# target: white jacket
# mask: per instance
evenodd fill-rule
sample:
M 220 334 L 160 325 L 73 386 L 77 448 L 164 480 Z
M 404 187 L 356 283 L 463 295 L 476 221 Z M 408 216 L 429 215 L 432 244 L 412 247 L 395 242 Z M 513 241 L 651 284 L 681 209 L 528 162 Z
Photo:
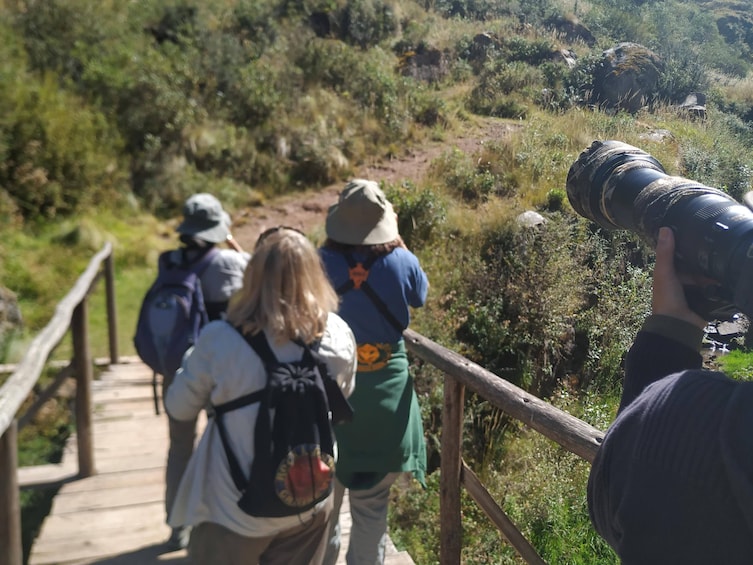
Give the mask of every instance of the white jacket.
M 204 328 L 196 344 L 187 354 L 166 394 L 165 405 L 171 416 L 179 420 L 192 420 L 209 404 L 218 405 L 263 388 L 266 382 L 266 376 L 261 359 L 233 327 L 224 321 L 214 321 Z M 252 517 L 236 506 L 240 495 L 233 482 L 225 453 L 214 419 L 210 418 L 199 444 L 193 454 L 181 482 L 169 519 L 169 524 L 174 527 L 210 522 L 221 525 L 243 536 L 252 537 L 270 536 L 297 526 L 323 506 L 326 500 L 303 514 L 277 518 Z M 349 396 L 355 387 L 356 357 L 356 343 L 350 327 L 337 314 L 330 314 L 319 350 L 320 355 L 325 359 L 330 374 L 340 385 L 345 396 Z M 249 469 L 254 456 L 254 427 L 259 404 L 255 403 L 225 414 L 224 420 L 233 450 L 243 469 Z M 280 362 L 300 361 L 302 348 L 290 341 L 279 346 L 267 335 L 271 348 Z

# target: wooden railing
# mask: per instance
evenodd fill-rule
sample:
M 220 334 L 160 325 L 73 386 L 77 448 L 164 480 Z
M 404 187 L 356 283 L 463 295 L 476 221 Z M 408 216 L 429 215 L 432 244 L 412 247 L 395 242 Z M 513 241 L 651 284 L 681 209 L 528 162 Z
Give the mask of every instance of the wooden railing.
M 18 411 L 39 379 L 52 352 L 70 329 L 72 334 L 73 358 L 70 364 L 61 370 L 39 399 L 49 398 L 68 376 L 76 377 L 75 418 L 78 453 L 78 478 L 95 474 L 93 455 L 91 389 L 93 365 L 88 336 L 88 297 L 104 272 L 106 283 L 106 303 L 108 319 L 110 362 L 117 363 L 117 324 L 114 285 L 114 272 L 111 243 L 107 243 L 92 259 L 73 287 L 58 305 L 50 322 L 34 339 L 16 369 L 0 389 L 0 565 L 22 565 L 22 542 L 20 516 L 20 500 L 17 465 L 17 432 L 28 421 L 42 402 L 33 403 L 24 415 L 18 416 Z
M 87 298 L 102 274 L 100 267 L 104 263 L 110 354 L 110 363 L 118 363 L 117 330 L 112 253 L 111 244 L 107 244 L 92 260 L 73 288 L 59 304 L 51 321 L 33 341 L 17 369 L 0 389 L 0 565 L 22 565 L 19 491 L 17 467 L 17 430 L 28 421 L 43 398 L 49 398 L 68 376 L 75 375 L 77 383 L 75 413 L 78 447 L 78 478 L 95 474 L 91 428 L 91 383 L 93 362 L 89 351 Z M 445 375 L 441 446 L 440 515 L 441 523 L 440 562 L 444 565 L 460 564 L 462 532 L 460 505 L 461 486 L 465 488 L 528 564 L 546 564 L 462 459 L 463 414 L 465 389 L 470 389 L 510 416 L 522 422 L 588 462 L 592 462 L 604 435 L 601 431 L 513 385 L 498 376 L 411 330 L 406 330 L 404 335 L 408 351 L 443 371 Z M 73 361 L 64 368 L 24 415 L 18 416 L 17 412 L 39 378 L 51 353 L 69 329 L 73 332 Z
M 588 462 L 592 462 L 603 437 L 601 431 L 530 394 L 454 352 L 443 347 L 411 330 L 406 330 L 404 336 L 407 348 L 412 354 L 444 371 L 444 403 L 442 415 L 440 497 L 440 562 L 444 565 L 460 564 L 462 532 L 460 497 L 461 484 L 528 564 L 545 565 L 544 561 L 495 501 L 473 472 L 462 459 L 462 431 L 465 388 L 470 389 L 510 416 L 522 422 Z

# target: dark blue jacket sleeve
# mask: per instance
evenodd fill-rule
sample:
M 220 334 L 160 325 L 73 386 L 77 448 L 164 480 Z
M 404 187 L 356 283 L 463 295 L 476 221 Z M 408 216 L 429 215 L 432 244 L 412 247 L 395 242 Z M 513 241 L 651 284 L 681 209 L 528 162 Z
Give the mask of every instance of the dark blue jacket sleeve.
M 666 376 L 688 369 L 699 369 L 702 365 L 702 358 L 699 351 L 703 331 L 687 323 L 664 316 L 651 316 L 647 320 L 642 329 L 638 334 L 626 358 L 623 392 L 618 413 L 635 400 L 648 385 Z

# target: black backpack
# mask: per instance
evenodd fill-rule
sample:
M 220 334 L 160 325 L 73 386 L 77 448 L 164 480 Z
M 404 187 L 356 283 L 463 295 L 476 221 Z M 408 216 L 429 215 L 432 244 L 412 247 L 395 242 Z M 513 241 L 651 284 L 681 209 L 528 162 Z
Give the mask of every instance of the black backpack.
M 334 441 L 329 396 L 333 397 L 334 418 L 341 421 L 352 417 L 352 412 L 338 385 L 328 374 L 324 363 L 312 348 L 303 344 L 304 352 L 301 361 L 280 364 L 272 351 L 263 331 L 251 336 L 243 336 L 263 361 L 267 374 L 267 382 L 264 388 L 231 401 L 213 407 L 215 420 L 228 461 L 232 478 L 241 495 L 238 505 L 246 514 L 259 517 L 278 517 L 298 514 L 311 508 L 332 493 L 334 473 Z M 255 403 L 259 403 L 254 440 L 254 457 L 248 479 L 230 445 L 223 417 L 227 412 Z

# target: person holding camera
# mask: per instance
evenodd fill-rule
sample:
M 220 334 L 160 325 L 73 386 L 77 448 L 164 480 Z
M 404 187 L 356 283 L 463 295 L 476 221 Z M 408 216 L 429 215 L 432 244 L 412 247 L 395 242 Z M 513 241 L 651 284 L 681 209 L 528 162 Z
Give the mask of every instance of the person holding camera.
M 653 280 L 652 312 L 637 335 L 626 359 L 624 388 L 616 419 L 608 430 L 593 463 L 588 483 L 588 504 L 591 520 L 598 533 L 610 544 L 625 565 L 712 564 L 738 565 L 753 563 L 753 383 L 733 380 L 721 372 L 703 370 L 700 346 L 706 321 L 689 308 L 682 282 L 693 283 L 675 269 L 675 239 L 672 229 L 663 226 L 659 231 Z

